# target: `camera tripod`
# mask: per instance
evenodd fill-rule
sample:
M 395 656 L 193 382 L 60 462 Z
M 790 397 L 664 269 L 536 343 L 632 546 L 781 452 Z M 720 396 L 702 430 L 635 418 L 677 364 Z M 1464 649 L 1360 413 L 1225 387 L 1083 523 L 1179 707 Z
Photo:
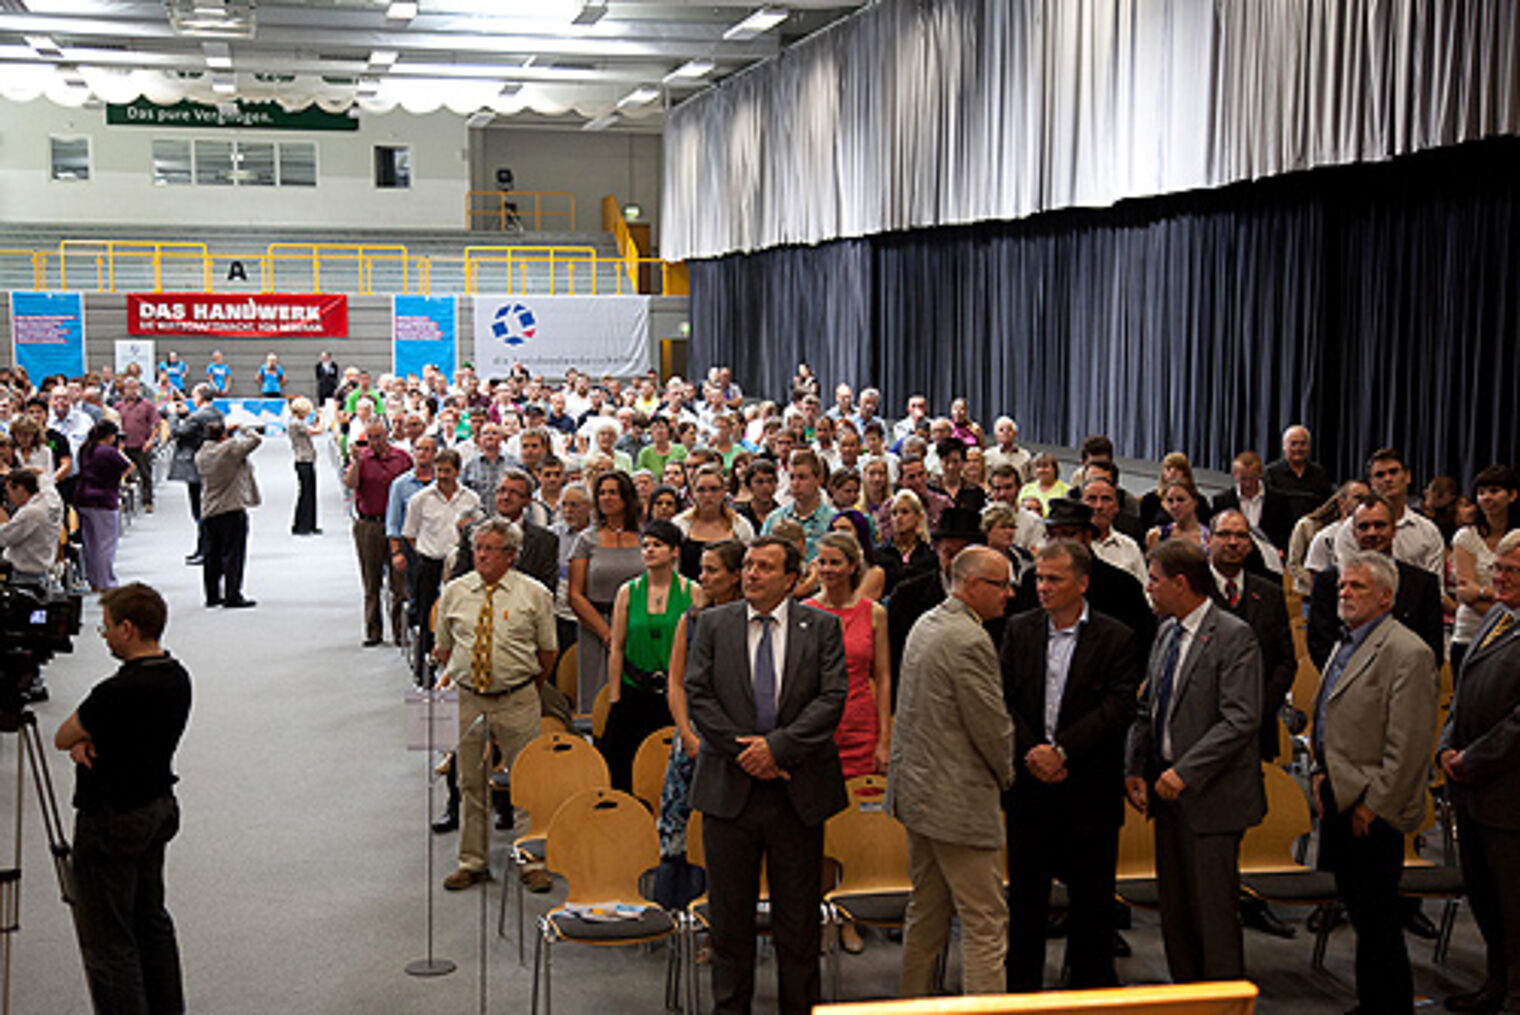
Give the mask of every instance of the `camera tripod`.
M 65 836 L 63 822 L 47 764 L 35 713 L 29 707 L 16 710 L 0 709 L 0 737 L 12 733 L 18 734 L 19 745 L 16 763 L 16 780 L 13 864 L 0 870 L 0 1015 L 9 1015 L 12 945 L 19 927 L 24 800 L 26 773 L 29 768 L 38 797 L 54 869 L 63 902 L 73 911 L 73 889 L 70 864 L 70 846 Z

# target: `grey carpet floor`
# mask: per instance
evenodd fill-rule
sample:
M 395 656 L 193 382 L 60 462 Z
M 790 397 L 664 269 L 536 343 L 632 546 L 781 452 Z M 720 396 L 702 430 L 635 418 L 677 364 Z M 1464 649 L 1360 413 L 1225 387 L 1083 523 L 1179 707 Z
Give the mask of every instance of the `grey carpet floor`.
M 182 563 L 194 540 L 183 485 L 164 484 L 156 514 L 139 515 L 123 535 L 117 567 L 121 580 L 143 579 L 163 591 L 171 607 L 165 645 L 190 668 L 196 689 L 192 718 L 177 759 L 184 824 L 168 855 L 169 905 L 178 925 L 189 1008 L 198 1013 L 390 1013 L 476 1010 L 480 995 L 480 889 L 446 895 L 436 883 L 453 865 L 454 836 L 426 836 L 428 782 L 424 755 L 405 750 L 401 702 L 409 677 L 394 648 L 364 648 L 357 569 L 336 472 L 324 456 L 318 471 L 321 536 L 300 539 L 289 535 L 294 482 L 288 446 L 274 437 L 254 456 L 266 503 L 252 512 L 247 591 L 260 605 L 248 611 L 205 610 L 198 571 Z M 29 1015 L 89 1011 L 71 920 L 56 891 L 34 795 L 28 785 L 22 810 L 24 851 L 20 930 L 12 939 L 11 1010 Z M 562 947 L 554 952 L 554 1007 L 569 1013 L 660 1011 L 666 952 Z M 1301 928 L 1297 940 L 1282 941 L 1247 932 L 1248 962 L 1268 1012 L 1339 1012 L 1353 1006 L 1350 931 L 1336 931 L 1326 974 L 1309 971 L 1310 940 Z M 85 626 L 72 655 L 60 656 L 45 669 L 53 699 L 35 708 L 45 740 L 113 664 L 95 630 L 99 608 L 87 600 Z M 1410 939 L 1417 990 L 1429 998 L 1473 986 L 1482 964 L 1480 941 L 1464 910 L 1448 965 L 1433 965 L 1428 944 Z M 516 942 L 493 934 L 500 881 L 491 886 L 484 964 L 491 1011 L 527 1011 L 531 976 L 517 964 Z M 900 947 L 874 936 L 865 955 L 843 958 L 843 996 L 852 999 L 890 997 L 896 989 Z M 1142 914 L 1128 936 L 1136 952 L 1118 968 L 1128 982 L 1160 982 L 1166 973 L 1155 922 Z M 16 738 L 0 737 L 0 856 L 9 857 L 15 822 Z M 412 978 L 403 967 L 426 954 L 426 902 L 430 891 L 436 907 L 434 953 L 459 963 L 456 973 L 435 979 Z M 66 814 L 74 777 L 66 757 L 48 748 L 48 762 Z M 774 1010 L 774 965 L 762 962 L 756 1010 Z M 563 894 L 529 898 L 530 916 Z M 424 866 L 431 847 L 437 867 L 430 884 Z M 1061 942 L 1048 948 L 1053 979 Z M 1284 916 L 1301 924 L 1306 911 L 1286 909 Z

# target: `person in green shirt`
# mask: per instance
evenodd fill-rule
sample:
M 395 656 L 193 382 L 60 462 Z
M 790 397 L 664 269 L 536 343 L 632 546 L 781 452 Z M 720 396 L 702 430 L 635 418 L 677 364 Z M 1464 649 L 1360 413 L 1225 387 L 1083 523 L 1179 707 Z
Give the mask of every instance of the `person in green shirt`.
M 635 469 L 647 469 L 657 477 L 663 476 L 666 463 L 671 460 L 684 461 L 689 453 L 683 444 L 672 443 L 670 423 L 664 416 L 651 416 L 649 427 L 651 443 L 641 450 L 635 464 Z

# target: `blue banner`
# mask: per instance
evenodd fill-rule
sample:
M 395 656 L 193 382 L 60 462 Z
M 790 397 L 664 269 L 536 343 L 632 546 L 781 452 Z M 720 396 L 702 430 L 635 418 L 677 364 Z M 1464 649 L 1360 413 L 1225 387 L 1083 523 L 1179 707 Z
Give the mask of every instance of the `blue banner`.
M 420 377 L 426 365 L 432 364 L 451 379 L 456 366 L 457 310 L 455 296 L 440 296 L 396 295 L 393 299 L 393 372 L 402 378 L 414 373 Z
M 13 362 L 23 367 L 35 384 L 48 375 L 63 374 L 69 377 L 80 377 L 85 371 L 84 329 L 82 297 L 79 293 L 11 292 L 11 313 L 13 337 Z

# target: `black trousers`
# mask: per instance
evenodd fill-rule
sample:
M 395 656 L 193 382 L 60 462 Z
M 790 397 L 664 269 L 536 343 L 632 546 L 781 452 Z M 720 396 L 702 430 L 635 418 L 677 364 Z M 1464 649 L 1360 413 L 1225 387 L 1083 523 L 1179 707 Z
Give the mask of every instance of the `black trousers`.
M 1487 956 L 1486 992 L 1505 1000 L 1505 1011 L 1520 1011 L 1520 831 L 1498 828 L 1476 821 L 1460 801 L 1456 811 L 1462 869 L 1467 898 L 1485 943 Z
M 1381 819 L 1374 819 L 1367 835 L 1358 839 L 1353 833 L 1351 808 L 1341 813 L 1328 778 L 1322 787 L 1327 810 L 1320 827 L 1320 867 L 1334 872 L 1338 894 L 1344 903 L 1357 935 L 1355 965 L 1359 1008 L 1364 1011 L 1390 1015 L 1413 1013 L 1412 974 L 1403 932 L 1404 909 L 1397 891 L 1403 865 L 1404 835 Z
M 187 482 L 187 492 L 191 514 L 196 523 L 197 533 L 197 540 L 195 550 L 195 556 L 204 557 L 207 551 L 207 538 L 202 521 L 201 508 L 201 500 L 202 484 L 197 480 Z
M 76 925 L 93 1005 L 97 1012 L 182 1013 L 185 1009 L 175 926 L 166 908 L 163 872 L 166 846 L 179 829 L 179 809 L 171 793 L 126 812 L 77 811 L 71 867 L 74 879 Z
M 1068 888 L 1067 959 L 1072 990 L 1117 986 L 1112 947 L 1118 827 L 1095 821 L 1073 821 L 1074 816 L 1094 807 L 1091 802 L 1070 800 L 1055 787 L 1040 786 L 1033 789 L 1049 799 L 1030 806 L 1016 801 L 1007 818 L 1008 864 L 1010 876 L 1010 922 L 1007 958 L 1007 990 L 1012 993 L 1040 991 L 1044 984 L 1046 929 L 1052 880 L 1059 877 Z
M 142 494 L 143 505 L 150 508 L 154 504 L 153 473 L 153 459 L 151 453 L 141 447 L 135 448 L 128 447 L 123 449 L 126 455 L 136 469 Z
M 297 481 L 297 495 L 291 533 L 300 535 L 313 533 L 317 528 L 316 491 L 316 475 L 314 462 L 294 462 Z
M 236 510 L 203 518 L 202 523 L 206 544 L 203 560 L 203 585 L 207 604 L 241 600 L 245 565 L 248 522 L 246 510 Z
M 409 566 L 415 577 L 413 617 L 419 629 L 419 642 L 423 655 L 432 650 L 433 644 L 433 633 L 430 627 L 430 615 L 433 604 L 437 601 L 443 581 L 445 561 L 418 553 Z
M 772 929 L 777 961 L 779 1009 L 782 1015 L 807 1015 L 820 997 L 821 885 L 823 825 L 806 826 L 791 805 L 783 780 L 755 781 L 743 811 L 733 820 L 704 815 L 703 838 L 708 869 L 724 872 L 709 880 L 712 921 L 712 985 L 716 1015 L 749 1015 L 755 980 L 756 911 L 762 858 L 769 873 Z
M 634 759 L 645 738 L 673 722 L 665 694 L 630 687 L 625 682 L 619 690 L 619 699 L 611 705 L 601 744 L 597 745 L 606 759 L 613 788 L 632 793 L 632 774 Z

